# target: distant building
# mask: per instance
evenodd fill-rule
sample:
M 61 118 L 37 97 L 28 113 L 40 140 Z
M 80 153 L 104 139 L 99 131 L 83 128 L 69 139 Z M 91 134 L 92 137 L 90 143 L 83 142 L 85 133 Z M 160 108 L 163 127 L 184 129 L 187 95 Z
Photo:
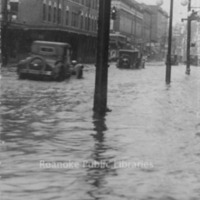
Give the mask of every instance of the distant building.
M 152 19 L 153 23 L 152 22 L 151 41 L 152 46 L 154 49 L 154 53 L 155 53 L 153 57 L 156 59 L 160 59 L 161 60 L 165 58 L 166 56 L 167 50 L 166 46 L 167 42 L 168 28 L 168 16 L 167 12 L 162 9 L 162 8 L 158 6 L 150 5 L 149 7 L 153 13 L 152 15 Z
M 180 23 L 178 23 L 173 27 L 172 40 L 172 47 L 171 52 L 173 55 L 177 55 L 179 57 L 179 61 L 182 61 L 183 59 L 183 52 L 182 54 L 183 50 L 182 43 L 184 36 L 184 25 Z
M 198 66 L 200 66 L 200 22 L 198 23 L 197 34 L 197 50 L 198 62 Z
M 191 35 L 190 52 L 190 56 L 191 64 L 198 65 L 200 62 L 200 23 L 197 21 L 192 21 L 191 28 Z M 183 62 L 186 62 L 187 60 L 187 23 L 184 24 L 184 25 L 182 41 L 182 57 Z
M 111 19 L 110 26 L 110 47 L 111 57 L 117 55 L 117 53 L 118 49 L 123 48 L 133 48 L 131 49 L 138 48 L 142 48 L 143 44 L 142 32 L 143 20 L 143 15 L 142 10 L 138 2 L 137 2 L 133 0 L 112 0 L 111 10 L 114 6 L 116 9 L 116 18 L 115 20 Z
M 199 55 L 200 57 L 200 23 L 197 21 L 192 21 L 191 36 L 191 48 L 190 52 L 191 58 L 191 63 L 194 65 L 198 65 L 198 60 L 200 59 Z
M 10 47 L 9 53 L 11 57 L 15 57 L 17 52 L 21 54 L 27 53 L 30 49 L 31 41 L 38 40 L 48 40 L 53 41 L 68 42 L 72 46 L 73 54 L 72 53 L 73 59 L 81 59 L 86 62 L 94 62 L 96 51 L 97 24 L 98 12 L 98 5 L 99 0 L 28 0 L 9 0 L 10 8 L 10 13 L 16 17 L 10 19 L 9 26 L 9 37 Z
M 143 49 L 145 54 L 149 56 L 151 53 L 153 49 L 152 46 L 152 35 L 153 21 L 152 17 L 153 13 L 151 9 L 150 7 L 149 9 L 149 5 L 143 4 L 140 5 L 143 11 L 143 20 L 142 31 L 143 45 Z
M 163 60 L 166 55 L 167 49 L 168 21 L 168 14 L 163 9 L 158 6 L 151 5 L 141 4 L 134 0 L 112 0 L 112 7 L 116 8 L 116 19 L 114 20 L 111 19 L 110 34 L 110 47 L 111 57 L 115 57 L 117 54 L 117 50 L 121 48 L 126 48 L 137 49 L 142 50 L 143 54 L 150 55 L 151 59 Z

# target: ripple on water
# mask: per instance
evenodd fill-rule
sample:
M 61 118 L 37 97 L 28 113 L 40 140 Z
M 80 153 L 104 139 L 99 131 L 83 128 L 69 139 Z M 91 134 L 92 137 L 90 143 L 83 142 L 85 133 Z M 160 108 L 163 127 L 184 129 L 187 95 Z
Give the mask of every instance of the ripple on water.
M 84 79 L 80 81 L 73 79 L 62 83 L 34 81 L 25 80 L 21 81 L 12 77 L 3 79 L 4 84 L 2 92 L 2 113 L 3 125 L 1 137 L 6 142 L 1 144 L 0 156 L 5 164 L 1 168 L 3 184 L 1 190 L 4 196 L 1 200 L 20 200 L 24 199 L 43 200 L 62 200 L 66 199 L 73 200 L 92 200 L 96 199 L 111 200 L 199 200 L 200 194 L 199 157 L 199 123 L 195 127 L 196 95 L 195 80 L 197 80 L 198 68 L 194 68 L 190 77 L 185 77 L 183 67 L 173 67 L 173 81 L 171 85 L 166 87 L 163 78 L 166 68 L 159 66 L 154 67 L 149 66 L 144 70 L 131 71 L 117 69 L 114 65 L 109 68 L 108 106 L 113 110 L 104 117 L 96 119 L 93 115 L 92 111 L 95 76 L 93 69 L 84 75 Z M 77 168 L 46 168 L 40 166 L 40 161 L 53 162 L 84 161 L 107 161 L 110 167 L 104 168 L 81 167 Z M 149 161 L 154 167 L 113 167 L 115 162 L 123 160 L 127 162 L 138 162 Z

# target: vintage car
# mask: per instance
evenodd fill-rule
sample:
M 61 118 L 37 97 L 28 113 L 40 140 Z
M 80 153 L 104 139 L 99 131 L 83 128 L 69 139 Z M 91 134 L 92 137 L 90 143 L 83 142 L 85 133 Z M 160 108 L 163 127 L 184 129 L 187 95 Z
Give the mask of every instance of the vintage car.
M 179 59 L 178 55 L 174 54 L 175 55 L 171 55 L 171 65 L 178 65 L 179 63 Z
M 171 60 L 171 65 L 179 65 L 179 59 L 178 55 L 174 54 L 171 55 L 171 59 L 170 62 Z M 168 60 L 168 56 L 167 54 L 165 63 L 167 66 L 169 61 Z
M 49 78 L 53 80 L 59 81 L 63 81 L 65 79 L 70 77 L 72 73 L 71 72 L 71 48 L 69 44 L 67 43 L 56 42 L 44 41 L 34 41 L 32 45 L 31 50 L 30 56 L 25 59 L 20 61 L 17 66 L 17 71 L 19 79 L 30 78 Z
M 119 51 L 119 56 L 118 60 L 117 65 L 118 68 L 131 69 L 137 69 L 144 68 L 145 62 L 142 58 L 142 57 L 141 53 L 137 50 L 126 49 L 122 49 L 120 50 Z

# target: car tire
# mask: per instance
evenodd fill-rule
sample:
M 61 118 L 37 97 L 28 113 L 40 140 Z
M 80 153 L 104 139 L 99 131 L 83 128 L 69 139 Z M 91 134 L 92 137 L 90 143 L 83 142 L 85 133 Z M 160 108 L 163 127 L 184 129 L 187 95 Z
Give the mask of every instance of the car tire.
M 18 78 L 21 80 L 25 79 L 26 77 L 26 75 L 22 73 L 19 72 Z
M 39 56 L 35 56 L 33 57 L 28 61 L 28 65 L 29 65 L 35 60 L 37 60 L 35 59 L 41 60 L 42 65 L 43 69 L 45 66 L 45 59 L 43 57 Z
M 58 73 L 58 77 L 57 75 L 56 81 L 64 81 L 65 79 L 65 70 L 63 64 L 62 66 L 61 64 L 60 69 Z

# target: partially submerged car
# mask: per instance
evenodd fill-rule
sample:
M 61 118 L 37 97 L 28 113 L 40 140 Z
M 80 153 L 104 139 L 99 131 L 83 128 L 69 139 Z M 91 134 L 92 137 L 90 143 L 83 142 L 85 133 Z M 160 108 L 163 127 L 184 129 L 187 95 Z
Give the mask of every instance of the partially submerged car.
M 25 59 L 20 61 L 17 66 L 17 71 L 19 78 L 19 79 L 30 78 L 46 78 L 44 77 L 50 78 L 53 80 L 59 81 L 63 81 L 64 79 L 68 78 L 72 75 L 71 70 L 71 46 L 67 43 L 58 42 L 42 41 L 34 41 L 31 48 L 31 52 L 30 56 Z
M 130 69 L 137 69 L 144 68 L 145 66 L 145 61 L 142 57 L 141 53 L 137 50 L 125 49 L 120 49 L 119 52 L 119 58 L 117 63 L 117 67 L 119 68 Z
M 178 65 L 179 63 L 179 59 L 178 55 L 174 54 L 176 55 L 171 55 L 171 65 Z

